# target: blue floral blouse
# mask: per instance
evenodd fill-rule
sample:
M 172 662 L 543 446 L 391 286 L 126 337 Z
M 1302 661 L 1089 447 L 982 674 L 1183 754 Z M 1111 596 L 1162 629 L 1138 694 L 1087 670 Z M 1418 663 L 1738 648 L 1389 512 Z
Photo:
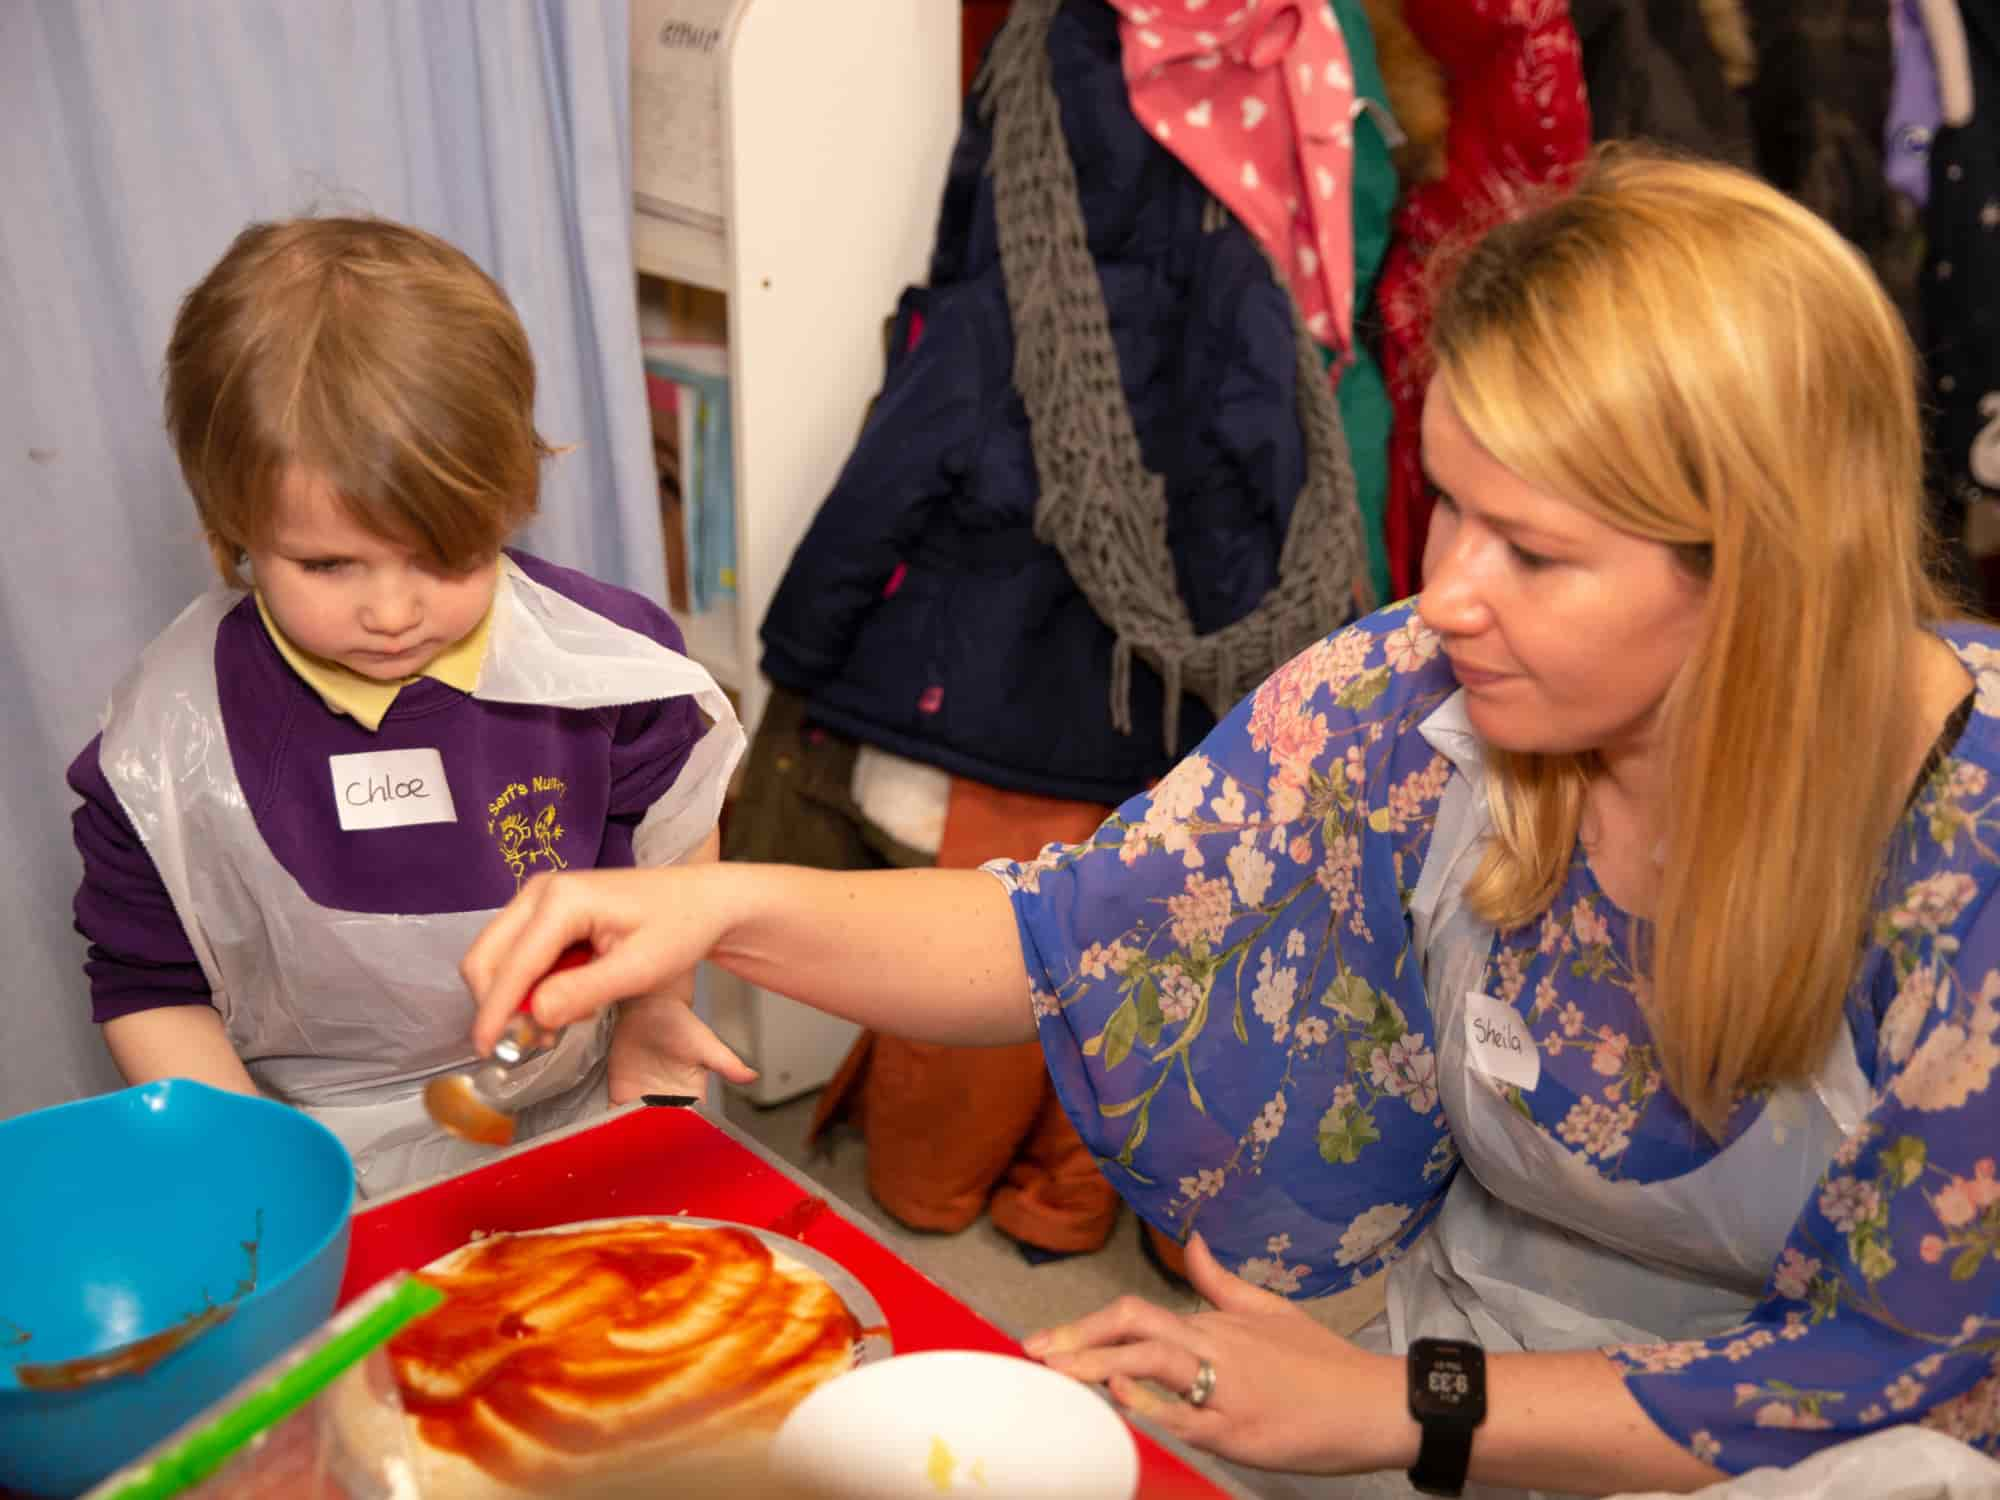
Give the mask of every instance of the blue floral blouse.
M 1456 688 L 1438 644 L 1405 603 L 1376 613 L 1307 650 L 1274 674 L 1151 792 L 1124 805 L 1089 842 L 992 868 L 1011 887 L 1042 1040 L 1059 1097 L 1113 1181 L 1146 1219 L 1178 1238 L 1198 1226 L 1219 1256 L 1248 1279 L 1298 1297 L 1334 1291 L 1380 1269 L 1405 1249 L 1436 1212 L 1458 1162 L 1437 1089 L 1434 1031 L 1406 911 L 1451 767 L 1415 730 Z M 1635 1396 L 1673 1439 L 1725 1471 L 1793 1463 L 1828 1443 L 1911 1419 L 2000 1451 L 2000 1057 L 2000 631 L 1967 623 L 1942 630 L 1978 683 L 1974 713 L 1906 816 L 1848 1015 L 1874 1103 L 1800 1212 L 1750 1320 L 1723 1337 L 1611 1348 Z M 1560 895 L 1540 922 L 1500 935 L 1488 962 L 1485 991 L 1519 1008 L 1541 1053 L 1541 1083 L 1513 1105 L 1602 1176 L 1647 1184 L 1689 1172 L 1720 1151 L 1667 1092 L 1634 991 L 1633 922 L 1603 894 L 1579 850 Z M 1732 1141 L 1763 1108 L 1749 1097 L 1729 1122 Z

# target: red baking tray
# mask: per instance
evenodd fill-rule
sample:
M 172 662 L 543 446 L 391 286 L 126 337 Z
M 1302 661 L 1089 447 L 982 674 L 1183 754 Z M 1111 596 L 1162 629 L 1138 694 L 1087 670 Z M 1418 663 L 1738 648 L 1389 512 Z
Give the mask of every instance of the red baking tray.
M 465 1243 L 476 1232 L 531 1230 L 581 1220 L 656 1214 L 679 1214 L 732 1220 L 785 1233 L 835 1259 L 862 1282 L 882 1307 L 896 1352 L 959 1348 L 1021 1354 L 1019 1342 L 881 1244 L 845 1211 L 733 1127 L 696 1108 L 635 1106 L 580 1128 L 545 1137 L 499 1156 L 489 1165 L 369 1204 L 355 1214 L 341 1304 L 390 1274 L 418 1268 Z M 1134 1423 L 1143 1500 L 1205 1500 L 1244 1493 L 1209 1478 L 1186 1461 L 1178 1443 Z

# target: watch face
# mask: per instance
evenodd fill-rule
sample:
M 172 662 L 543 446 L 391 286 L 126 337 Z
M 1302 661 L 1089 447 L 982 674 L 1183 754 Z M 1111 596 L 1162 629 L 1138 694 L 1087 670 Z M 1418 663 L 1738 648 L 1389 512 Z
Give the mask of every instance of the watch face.
M 1411 1347 L 1408 1364 L 1409 1403 L 1412 1414 L 1420 1420 L 1429 1417 L 1477 1422 L 1485 1411 L 1484 1352 L 1478 1345 L 1458 1341 L 1418 1340 Z

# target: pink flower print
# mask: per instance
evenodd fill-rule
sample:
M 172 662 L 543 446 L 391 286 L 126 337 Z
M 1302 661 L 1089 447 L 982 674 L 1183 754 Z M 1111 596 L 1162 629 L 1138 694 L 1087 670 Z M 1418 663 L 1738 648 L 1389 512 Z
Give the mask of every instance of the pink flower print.
M 1968 1190 L 1976 1207 L 1983 1209 L 2000 1200 L 2000 1180 L 1995 1179 L 1995 1158 L 1984 1158 L 1976 1162 L 1974 1176 L 1969 1182 Z
M 1436 656 L 1439 648 L 1439 638 L 1413 615 L 1382 640 L 1385 658 L 1392 670 L 1398 673 L 1407 673 L 1417 670 Z
M 1797 1408 L 1788 1403 L 1773 1401 L 1759 1408 L 1754 1417 L 1756 1426 L 1805 1430 L 1824 1430 L 1831 1426 L 1829 1419 Z
M 1196 1175 L 1180 1178 L 1179 1183 L 1180 1194 L 1191 1201 L 1214 1197 L 1220 1192 L 1224 1183 L 1224 1171 L 1219 1168 L 1201 1169 Z
M 1206 756 L 1194 755 L 1179 763 L 1153 789 L 1145 822 L 1150 826 L 1187 820 L 1196 816 L 1216 773 Z
M 1253 1007 L 1259 1019 L 1272 1027 L 1274 1041 L 1282 1041 L 1289 1028 L 1289 1018 L 1296 999 L 1298 974 L 1294 968 L 1276 966 L 1272 950 L 1267 947 L 1262 952 L 1258 977 L 1253 993 Z
M 1251 1134 L 1259 1142 L 1267 1143 L 1275 1139 L 1282 1129 L 1287 1112 L 1287 1102 L 1282 1093 L 1263 1106 L 1258 1118 L 1252 1125 Z
M 1281 824 L 1293 822 L 1301 817 L 1305 808 L 1305 786 L 1303 781 L 1292 772 L 1280 770 L 1274 777 L 1267 789 L 1266 800 L 1267 815 L 1272 820 Z
M 1429 764 L 1390 789 L 1387 806 L 1393 828 L 1400 830 L 1420 820 L 1426 813 L 1427 809 L 1439 799 L 1453 772 L 1452 764 L 1442 756 L 1434 755 Z
M 1988 1376 L 1961 1395 L 1934 1405 L 1920 1420 L 1922 1426 L 1945 1433 L 1966 1443 L 1986 1443 L 2000 1432 L 2000 1377 Z
M 1160 1004 L 1163 1019 L 1171 1024 L 1187 1020 L 1192 1014 L 1201 995 L 1200 987 L 1189 975 L 1178 969 L 1167 969 L 1159 977 Z
M 1373 1258 L 1382 1252 L 1408 1219 L 1410 1211 L 1406 1206 L 1385 1202 L 1370 1208 L 1354 1219 L 1343 1233 L 1336 1254 L 1336 1261 L 1341 1266 L 1353 1265 Z
M 1221 790 L 1210 801 L 1210 812 L 1215 821 L 1223 825 L 1239 824 L 1245 821 L 1247 808 L 1242 789 L 1232 777 L 1224 776 Z
M 1944 1239 L 1934 1234 L 1927 1234 L 1922 1237 L 1919 1247 L 1920 1258 L 1927 1264 L 1935 1265 L 1941 1262 L 1948 1247 Z
M 1607 1106 L 1586 1095 L 1579 1099 L 1566 1114 L 1557 1132 L 1561 1139 L 1578 1148 L 1584 1155 L 1607 1158 L 1619 1155 L 1630 1145 L 1629 1131 L 1638 1116 L 1629 1105 Z
M 1092 943 L 1079 958 L 1079 968 L 1085 977 L 1101 981 L 1113 973 L 1122 975 L 1125 969 L 1138 955 L 1137 951 L 1117 941 L 1108 945 Z
M 1819 1197 L 1819 1206 L 1822 1213 L 1839 1232 L 1848 1233 L 1876 1216 L 1880 1206 L 1880 1195 L 1873 1183 L 1850 1177 L 1834 1177 L 1822 1190 Z
M 1303 710 L 1275 717 L 1269 727 L 1268 740 L 1267 747 L 1272 765 L 1302 781 L 1324 752 L 1329 736 L 1329 729 L 1324 713 Z
M 1271 861 L 1256 845 L 1254 834 L 1247 831 L 1237 844 L 1229 850 L 1224 862 L 1230 872 L 1238 898 L 1245 906 L 1254 907 L 1262 903 L 1275 875 L 1275 868 Z
M 1621 1344 L 1606 1346 L 1603 1352 L 1616 1357 L 1642 1373 L 1675 1373 L 1711 1356 L 1711 1350 L 1701 1341 L 1689 1340 L 1646 1344 Z
M 1225 879 L 1207 879 L 1197 875 L 1189 875 L 1184 893 L 1167 898 L 1173 937 L 1178 946 L 1190 948 L 1201 942 L 1213 946 L 1220 943 L 1234 911 L 1233 897 L 1229 881 Z
M 1941 1223 L 1948 1227 L 1957 1228 L 1969 1223 L 1985 1209 L 2000 1198 L 2000 1181 L 1996 1181 L 1994 1158 L 1985 1158 L 1976 1163 L 1974 1175 L 1970 1178 L 1953 1175 L 1947 1185 L 1932 1198 L 1933 1207 Z
M 1787 1248 L 1780 1257 L 1773 1274 L 1773 1288 L 1779 1296 L 1789 1300 L 1806 1300 L 1810 1284 L 1821 1268 L 1819 1259 L 1804 1256 L 1797 1249 Z
M 1604 919 L 1594 908 L 1591 899 L 1587 898 L 1575 904 L 1572 914 L 1571 927 L 1579 944 L 1585 947 L 1596 947 L 1608 944 L 1610 939 L 1608 925 Z
M 1416 1113 L 1426 1113 L 1436 1102 L 1436 1056 L 1425 1047 L 1422 1033 L 1407 1033 L 1388 1046 L 1376 1049 L 1370 1059 L 1371 1079 L 1377 1089 L 1394 1097 L 1405 1098 Z
M 1845 1136 L 1834 1154 L 1833 1163 L 1842 1167 L 1851 1167 L 1858 1158 L 1862 1150 L 1877 1132 L 1864 1120 Z
M 1948 1227 L 1960 1227 L 1970 1222 L 1976 1214 L 1964 1179 L 1954 1177 L 1950 1183 L 1933 1197 L 1932 1204 L 1940 1222 Z
M 1882 1049 L 1892 1063 L 1901 1064 L 1907 1061 L 1923 1024 L 1931 1009 L 1939 977 L 1937 965 L 1919 963 L 1903 980 L 1885 1015 L 1880 1040 Z
M 1608 1077 L 1619 1077 L 1624 1070 L 1629 1049 L 1629 1038 L 1623 1033 L 1604 1032 L 1593 1050 L 1591 1067 L 1597 1074 Z
M 1545 974 L 1536 986 L 1531 1012 L 1533 1019 L 1539 1019 L 1555 1006 L 1557 997 L 1554 976 Z
M 1906 891 L 1902 902 L 1890 915 L 1890 924 L 1900 930 L 1939 931 L 1951 925 L 1976 894 L 1977 888 L 1972 878 L 1963 872 L 1947 871 L 1913 883 Z
M 1257 689 L 1248 726 L 1252 746 L 1260 750 L 1268 749 L 1281 725 L 1300 716 L 1322 685 L 1329 685 L 1336 696 L 1363 669 L 1370 647 L 1370 638 L 1362 631 L 1350 628 L 1329 641 L 1318 642 L 1282 665 Z
M 1891 1088 L 1900 1102 L 1914 1109 L 1931 1112 L 1961 1108 L 1972 1095 L 1987 1089 L 1995 1066 L 2000 1063 L 2000 1047 L 1995 1046 L 1990 1035 L 1969 1034 L 1966 1028 L 1953 1023 L 1936 1027 L 1915 1052 L 1906 1068 L 1897 1076 Z
M 1304 1264 L 1286 1265 L 1280 1256 L 1250 1257 L 1238 1267 L 1237 1274 L 1245 1281 L 1282 1295 L 1290 1295 L 1298 1290 L 1309 1267 Z

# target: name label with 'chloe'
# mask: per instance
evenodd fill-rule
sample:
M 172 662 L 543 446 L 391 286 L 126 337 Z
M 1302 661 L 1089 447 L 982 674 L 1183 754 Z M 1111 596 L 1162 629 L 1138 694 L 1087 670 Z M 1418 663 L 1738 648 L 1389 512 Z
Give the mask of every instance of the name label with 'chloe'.
M 1532 1091 L 1539 1082 L 1540 1054 L 1523 1016 L 1511 1006 L 1472 990 L 1465 995 L 1464 1029 L 1467 1054 L 1473 1066 L 1490 1077 L 1518 1086 L 1525 1092 Z
M 351 831 L 456 821 L 456 814 L 440 753 L 435 747 L 329 756 L 334 794 L 341 829 Z

